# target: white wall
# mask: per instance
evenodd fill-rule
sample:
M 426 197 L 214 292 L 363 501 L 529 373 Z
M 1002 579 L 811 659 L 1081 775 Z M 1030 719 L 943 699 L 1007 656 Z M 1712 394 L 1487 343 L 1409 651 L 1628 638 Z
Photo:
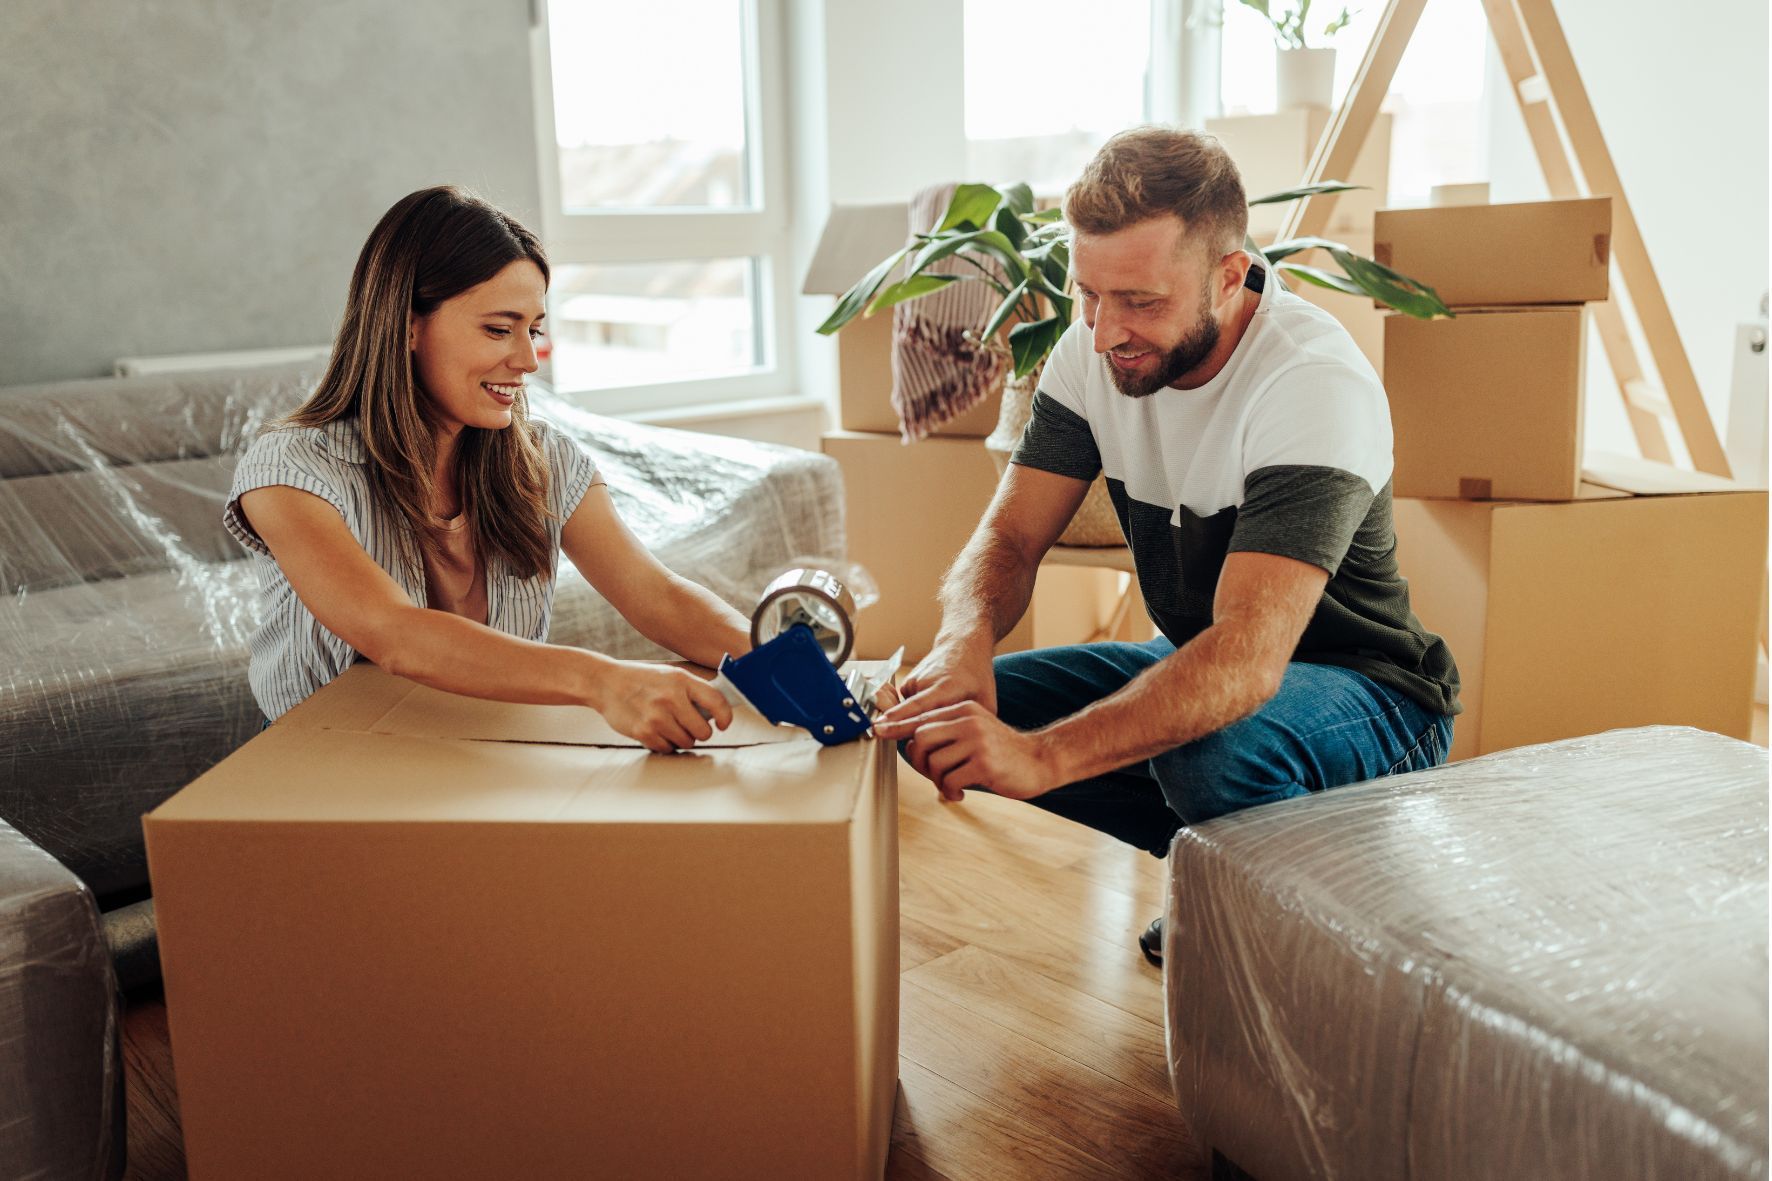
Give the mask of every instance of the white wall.
M 793 224 L 797 290 L 832 204 L 904 200 L 926 184 L 965 179 L 962 6 L 959 0 L 899 0 L 892 4 L 842 0 L 791 0 L 789 94 L 794 199 Z M 836 357 L 834 342 L 815 333 L 835 302 L 828 296 L 800 297 L 795 312 L 800 392 L 835 403 Z
M 0 385 L 102 375 L 116 357 L 309 345 L 332 338 L 360 244 L 388 205 L 417 188 L 444 182 L 467 185 L 535 227 L 540 208 L 524 0 L 426 0 L 422 12 L 395 0 L 313 0 L 284 4 L 236 4 L 218 0 L 65 0 L 54 4 L 9 2 L 0 21 L 0 344 L 7 366 Z
M 1736 324 L 1758 316 L 1759 302 L 1768 285 L 1768 12 L 1765 0 L 1714 0 L 1680 9 L 1646 0 L 1557 0 L 1556 8 L 1719 435 L 1724 433 Z M 1490 168 L 1494 201 L 1540 200 L 1548 195 L 1504 72 L 1491 49 Z M 1596 337 L 1590 348 L 1588 439 L 1590 448 L 1636 453 L 1613 377 Z

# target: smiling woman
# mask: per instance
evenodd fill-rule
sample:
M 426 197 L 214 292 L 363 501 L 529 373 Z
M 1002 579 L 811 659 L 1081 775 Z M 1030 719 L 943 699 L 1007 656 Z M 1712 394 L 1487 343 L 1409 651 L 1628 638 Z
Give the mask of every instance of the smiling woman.
M 239 464 L 225 515 L 230 532 L 256 556 L 267 612 L 253 640 L 249 678 L 264 715 L 274 720 L 360 658 L 446 691 L 507 701 L 590 705 L 619 730 L 658 752 L 691 746 L 731 720 L 721 694 L 684 670 L 637 664 L 546 642 L 558 558 L 563 549 L 592 585 L 646 637 L 706 666 L 749 650 L 748 624 L 713 594 L 671 573 L 640 545 L 617 516 L 597 468 L 571 439 L 528 416 L 524 384 L 534 370 L 550 271 L 537 238 L 508 215 L 458 189 L 443 186 L 410 194 L 386 213 L 365 244 L 353 275 L 344 319 L 325 377 L 305 404 L 254 442 Z

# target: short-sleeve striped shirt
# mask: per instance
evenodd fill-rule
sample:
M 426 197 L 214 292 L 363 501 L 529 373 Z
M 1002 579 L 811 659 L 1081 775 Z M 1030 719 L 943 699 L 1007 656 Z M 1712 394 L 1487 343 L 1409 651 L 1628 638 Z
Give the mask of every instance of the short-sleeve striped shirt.
M 368 455 L 354 420 L 341 419 L 317 428 L 294 427 L 271 430 L 252 442 L 237 467 L 224 513 L 224 526 L 251 554 L 264 599 L 264 613 L 250 644 L 249 683 L 264 716 L 276 719 L 357 661 L 358 653 L 318 621 L 298 597 L 272 555 L 239 513 L 238 500 L 244 493 L 267 486 L 290 486 L 320 497 L 333 506 L 370 557 L 390 574 L 416 605 L 427 601 L 424 571 L 411 546 L 401 544 L 408 528 L 402 519 L 372 498 L 367 467 Z M 538 420 L 531 419 L 548 466 L 548 533 L 552 555 L 549 571 L 535 578 L 520 579 L 498 558 L 487 559 L 488 624 L 501 631 L 535 641 L 547 639 L 563 526 L 591 486 L 602 482 L 593 460 L 572 438 Z

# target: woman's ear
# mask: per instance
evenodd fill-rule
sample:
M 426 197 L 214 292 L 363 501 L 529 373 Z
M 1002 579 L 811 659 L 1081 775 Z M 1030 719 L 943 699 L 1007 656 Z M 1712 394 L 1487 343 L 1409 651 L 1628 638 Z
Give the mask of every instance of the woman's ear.
M 408 352 L 416 352 L 418 324 L 416 315 L 409 311 L 408 316 Z

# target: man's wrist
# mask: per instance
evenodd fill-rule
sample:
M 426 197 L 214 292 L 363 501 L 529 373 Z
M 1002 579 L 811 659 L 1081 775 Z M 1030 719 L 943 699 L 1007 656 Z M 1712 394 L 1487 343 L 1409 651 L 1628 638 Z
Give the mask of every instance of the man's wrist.
M 1045 772 L 1043 791 L 1048 791 L 1074 782 L 1080 777 L 1074 773 L 1073 752 L 1060 723 L 1055 724 L 1029 733 L 1029 737 L 1033 743 L 1036 760 Z

